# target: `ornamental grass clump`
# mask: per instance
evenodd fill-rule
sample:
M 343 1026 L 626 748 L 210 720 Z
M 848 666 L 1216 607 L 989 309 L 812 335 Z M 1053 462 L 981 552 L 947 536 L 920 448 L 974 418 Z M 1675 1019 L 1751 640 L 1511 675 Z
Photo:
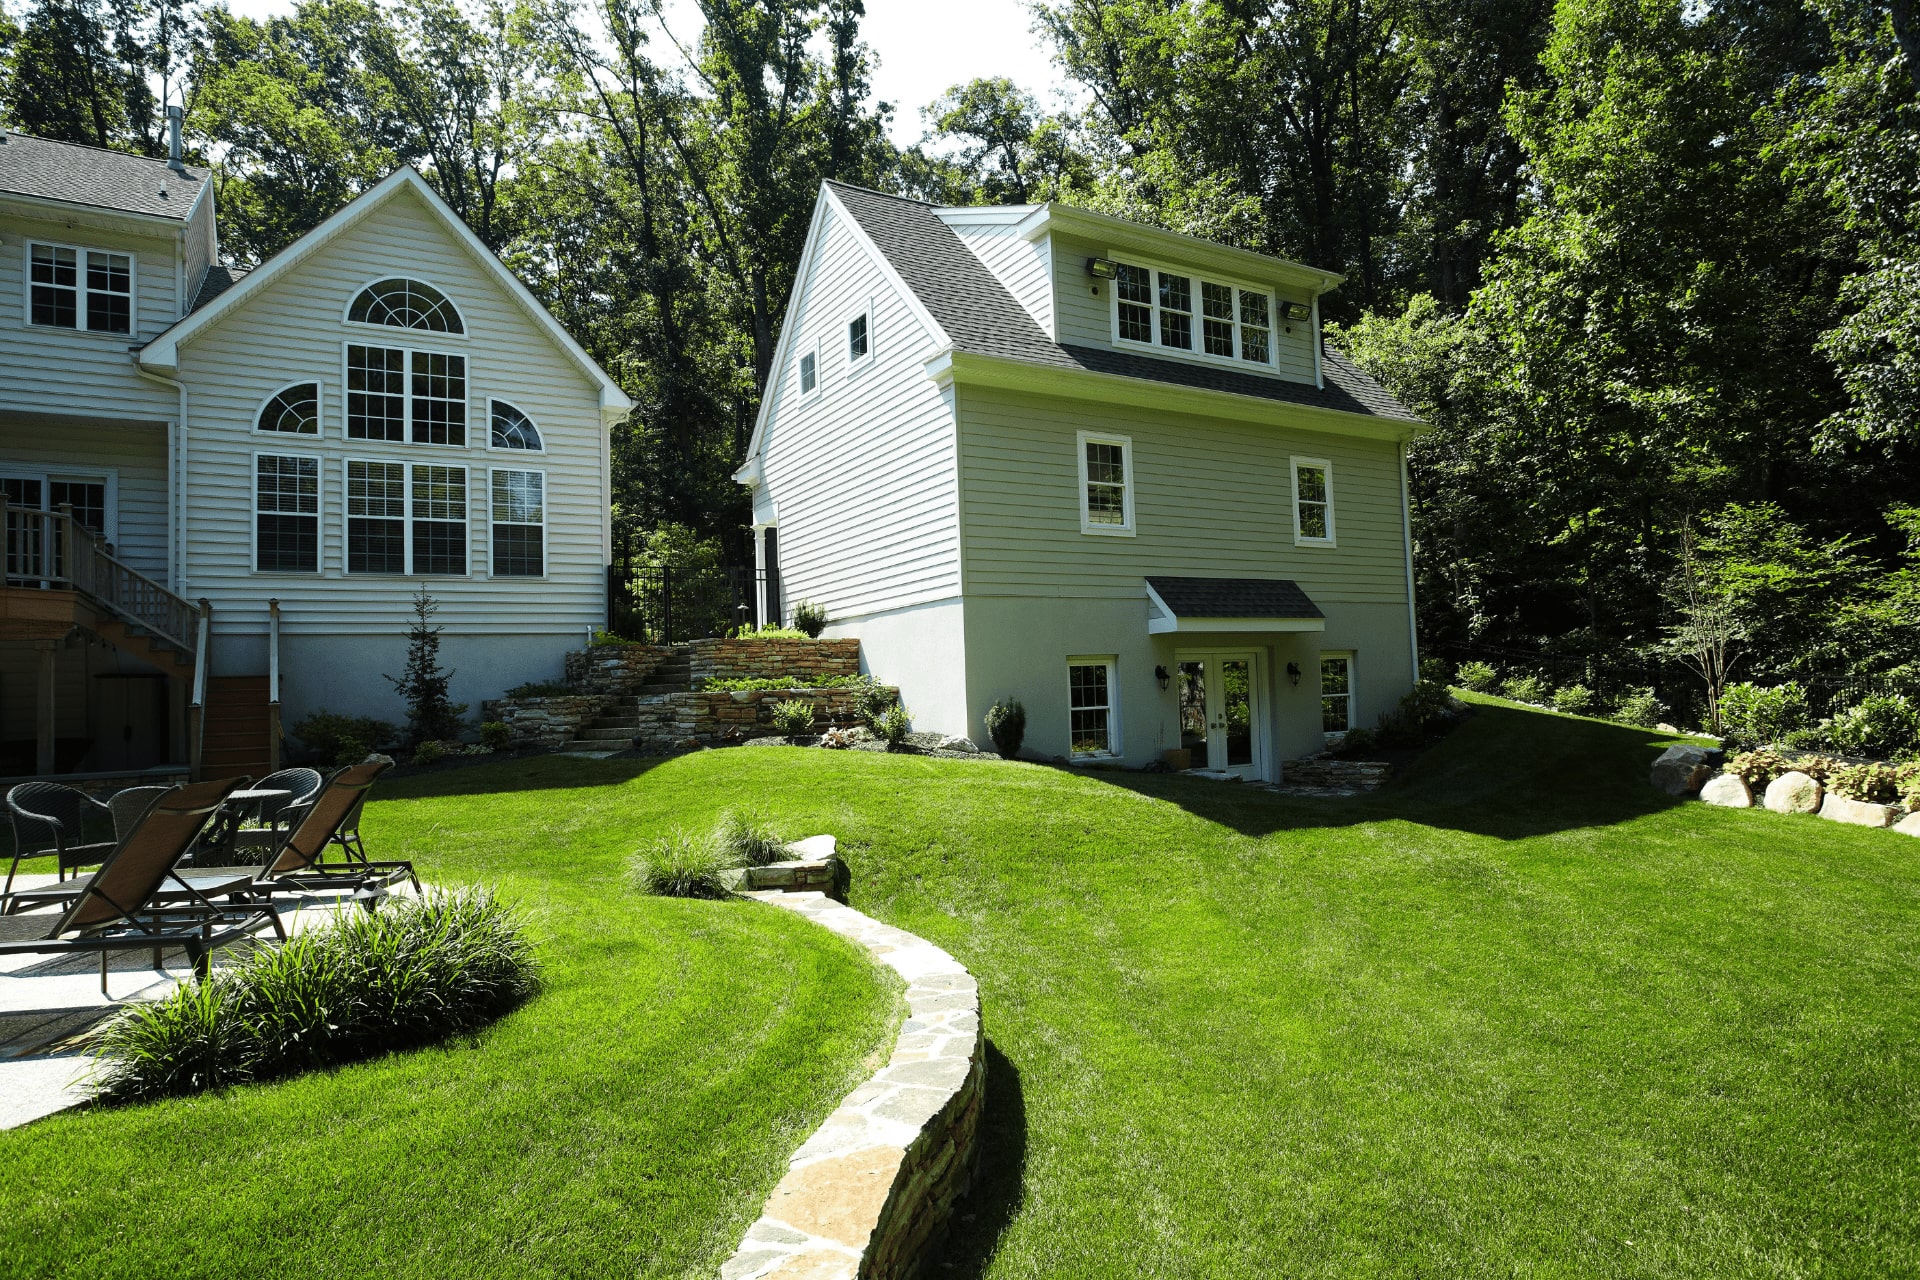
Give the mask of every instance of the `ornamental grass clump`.
M 103 1026 L 95 1037 L 96 1079 L 102 1101 L 120 1103 L 183 1094 L 333 1066 L 477 1031 L 539 991 L 539 971 L 519 913 L 483 889 L 473 887 L 391 900 L 376 913 L 345 909 L 328 925 L 298 934 L 283 944 L 260 947 L 234 967 L 218 970 L 203 982 L 181 984 L 164 1000 L 129 1006 Z
M 676 829 L 648 842 L 635 853 L 629 863 L 629 875 L 635 886 L 644 892 L 657 896 L 699 899 L 723 899 L 731 894 L 725 873 L 735 866 L 714 839 L 698 839 Z
M 733 866 L 764 866 L 787 858 L 786 842 L 763 814 L 742 812 L 730 809 L 722 815 L 714 834 L 714 841 L 727 861 Z

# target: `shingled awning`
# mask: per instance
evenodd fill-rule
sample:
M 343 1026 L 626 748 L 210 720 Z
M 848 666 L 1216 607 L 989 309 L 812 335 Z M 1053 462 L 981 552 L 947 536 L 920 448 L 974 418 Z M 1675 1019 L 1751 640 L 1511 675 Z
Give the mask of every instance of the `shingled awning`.
M 1324 614 L 1294 581 L 1279 579 L 1207 578 L 1150 576 L 1146 578 L 1149 606 L 1148 633 L 1251 632 L 1315 632 L 1325 630 Z

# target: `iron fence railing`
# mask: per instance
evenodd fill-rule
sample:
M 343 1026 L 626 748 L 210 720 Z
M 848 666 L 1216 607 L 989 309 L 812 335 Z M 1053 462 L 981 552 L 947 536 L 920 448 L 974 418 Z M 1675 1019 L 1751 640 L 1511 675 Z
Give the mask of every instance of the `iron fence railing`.
M 732 634 L 744 628 L 781 625 L 782 612 L 778 571 L 737 567 L 720 567 L 689 569 L 612 567 L 608 570 L 607 630 L 623 638 L 650 643 L 667 643 Z

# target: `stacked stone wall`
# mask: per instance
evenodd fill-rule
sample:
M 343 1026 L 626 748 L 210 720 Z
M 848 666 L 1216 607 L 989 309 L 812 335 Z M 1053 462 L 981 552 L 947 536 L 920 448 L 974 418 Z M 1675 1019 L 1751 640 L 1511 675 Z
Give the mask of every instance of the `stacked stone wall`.
M 629 695 L 643 685 L 649 677 L 674 651 L 669 647 L 641 645 L 599 645 L 564 655 L 565 682 L 580 694 Z
M 832 687 L 820 689 L 800 689 L 677 693 L 648 698 L 637 706 L 635 737 L 643 749 L 661 749 L 692 740 L 708 745 L 750 737 L 766 736 L 775 732 L 772 715 L 775 704 L 791 700 L 811 703 L 815 707 L 814 732 L 833 727 L 851 727 L 863 723 L 854 688 Z
M 805 680 L 834 677 L 849 677 L 859 674 L 859 642 L 857 638 L 808 640 L 741 638 L 700 640 L 687 644 L 691 675 L 697 688 L 703 680 L 760 678 Z
M 610 694 L 574 694 L 552 696 L 509 698 L 482 702 L 481 719 L 507 724 L 511 745 L 555 749 L 572 740 L 583 725 L 604 712 L 617 696 Z

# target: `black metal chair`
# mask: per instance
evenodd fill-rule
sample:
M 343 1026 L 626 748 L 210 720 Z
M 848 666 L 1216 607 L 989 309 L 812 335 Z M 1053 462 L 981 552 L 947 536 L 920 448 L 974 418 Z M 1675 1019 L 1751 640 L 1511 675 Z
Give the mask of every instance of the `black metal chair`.
M 158 798 L 173 789 L 168 786 L 142 786 L 123 789 L 109 797 L 106 803 L 112 819 L 116 840 L 125 840 L 148 810 Z
M 115 845 L 112 841 L 88 843 L 85 820 L 89 814 L 110 817 L 108 806 L 72 786 L 46 782 L 30 782 L 17 784 L 7 792 L 6 803 L 15 850 L 4 888 L 0 890 L 0 903 L 10 896 L 19 864 L 25 858 L 55 856 L 58 879 L 65 880 L 68 870 L 100 862 Z
M 289 793 L 283 799 L 259 801 L 259 816 L 264 825 L 257 828 L 242 828 L 236 834 L 236 847 L 271 852 L 276 850 L 320 791 L 324 780 L 320 772 L 311 768 L 293 767 L 272 773 L 251 785 L 255 790 L 283 790 Z

